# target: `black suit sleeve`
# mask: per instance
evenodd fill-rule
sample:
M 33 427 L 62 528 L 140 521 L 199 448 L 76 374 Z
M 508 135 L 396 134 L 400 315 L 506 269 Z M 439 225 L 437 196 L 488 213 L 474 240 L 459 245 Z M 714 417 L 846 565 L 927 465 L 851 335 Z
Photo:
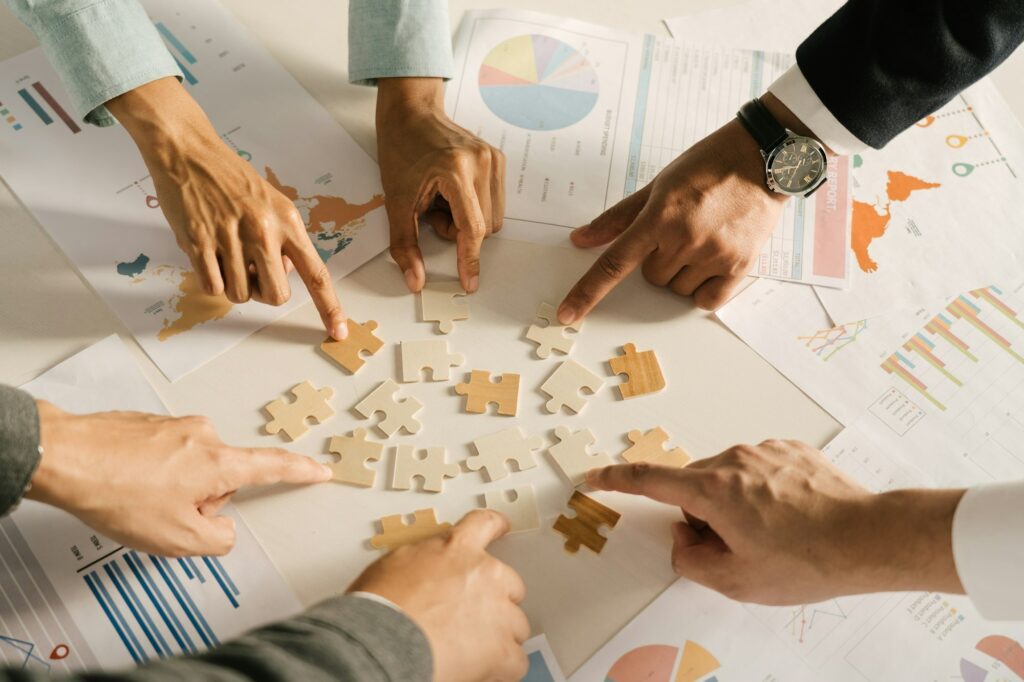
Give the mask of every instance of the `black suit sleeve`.
M 801 72 L 827 109 L 853 134 L 872 147 L 881 148 L 905 128 L 930 114 L 1002 63 L 1024 39 L 1024 0 L 850 0 L 800 44 L 796 56 Z

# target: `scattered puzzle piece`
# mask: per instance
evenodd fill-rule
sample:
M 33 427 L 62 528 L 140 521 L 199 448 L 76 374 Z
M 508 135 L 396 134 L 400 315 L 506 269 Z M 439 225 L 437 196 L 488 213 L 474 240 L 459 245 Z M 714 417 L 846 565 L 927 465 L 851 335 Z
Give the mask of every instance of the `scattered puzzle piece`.
M 520 472 L 537 466 L 533 451 L 543 447 L 543 440 L 538 436 L 526 437 L 518 427 L 513 427 L 474 440 L 474 445 L 478 454 L 467 458 L 466 467 L 472 471 L 484 470 L 488 481 L 504 479 L 509 473 L 507 462 L 511 461 L 515 462 Z
M 466 293 L 458 281 L 445 281 L 443 282 L 428 282 L 420 294 L 422 321 L 427 322 L 438 322 L 438 330 L 443 334 L 449 334 L 454 328 L 453 321 L 469 319 L 469 306 L 464 300 L 456 300 L 456 297 L 465 297 Z
M 510 521 L 510 533 L 537 530 L 540 526 L 540 516 L 533 485 L 525 485 L 500 491 L 491 491 L 484 493 L 486 507 L 504 514 Z
M 552 397 L 546 404 L 547 411 L 553 414 L 558 412 L 563 406 L 572 411 L 579 414 L 585 406 L 588 399 L 581 394 L 582 388 L 587 388 L 591 393 L 595 393 L 603 386 L 604 382 L 601 378 L 572 359 L 563 362 L 540 387 L 542 391 Z
M 665 388 L 665 380 L 658 361 L 654 351 L 637 352 L 634 344 L 628 343 L 622 347 L 624 354 L 611 359 L 607 362 L 615 374 L 627 374 L 627 380 L 617 386 L 622 400 L 659 391 Z
M 571 350 L 575 342 L 575 337 L 566 334 L 567 329 L 578 333 L 582 325 L 582 320 L 570 325 L 561 325 L 558 320 L 556 308 L 547 303 L 542 303 L 535 317 L 547 321 L 546 327 L 534 324 L 529 327 L 526 334 L 527 339 L 537 344 L 536 354 L 538 358 L 545 359 L 551 355 L 551 351 L 555 350 L 567 355 Z
M 573 519 L 560 514 L 552 528 L 566 537 L 565 550 L 571 553 L 576 553 L 582 545 L 597 553 L 601 552 L 608 539 L 598 531 L 602 525 L 613 529 L 620 518 L 620 514 L 578 491 L 574 492 L 567 505 L 577 513 Z
M 644 433 L 638 430 L 629 431 L 628 438 L 634 445 L 626 449 L 621 455 L 623 459 L 630 463 L 644 462 L 671 467 L 681 467 L 686 465 L 691 459 L 684 449 L 678 447 L 667 451 L 664 446 L 669 437 L 665 430 L 659 426 Z
M 413 445 L 398 445 L 395 457 L 391 487 L 396 490 L 409 490 L 412 486 L 412 478 L 419 477 L 423 482 L 423 491 L 442 492 L 444 479 L 456 477 L 461 471 L 459 464 L 446 462 L 446 449 L 442 447 L 432 447 L 417 451 Z
M 376 471 L 365 466 L 367 462 L 379 460 L 385 445 L 368 440 L 368 432 L 361 428 L 353 431 L 350 436 L 336 436 L 331 439 L 329 446 L 330 451 L 340 456 L 339 461 L 328 465 L 334 472 L 331 480 L 363 487 L 370 487 L 375 483 Z
M 432 381 L 447 381 L 450 377 L 450 368 L 454 366 L 461 366 L 465 361 L 464 355 L 449 353 L 447 340 L 418 340 L 401 342 L 402 378 L 403 383 L 418 382 L 422 380 L 422 369 L 429 369 Z
M 365 352 L 371 356 L 377 353 L 383 346 L 383 341 L 372 332 L 378 327 L 378 322 L 371 320 L 361 324 L 349 319 L 348 324 L 348 335 L 345 340 L 337 341 L 330 338 L 321 343 L 320 349 L 338 364 L 353 375 L 366 363 L 361 354 Z
M 422 409 L 423 404 L 414 397 L 407 397 L 399 400 L 394 397 L 399 390 L 399 386 L 391 379 L 387 379 L 365 398 L 355 406 L 355 410 L 365 418 L 370 418 L 375 412 L 382 412 L 385 416 L 376 426 L 388 438 L 402 427 L 408 433 L 413 434 L 417 433 L 423 425 L 414 416 Z
M 584 429 L 574 432 L 568 427 L 560 426 L 555 429 L 555 433 L 561 442 L 550 447 L 549 451 L 557 467 L 573 487 L 581 485 L 585 479 L 585 475 L 588 470 L 612 465 L 612 459 L 605 453 L 588 453 L 588 447 L 596 442 L 596 436 L 588 429 Z
M 265 410 L 274 418 L 265 425 L 265 429 L 268 434 L 275 434 L 283 430 L 293 442 L 309 431 L 306 419 L 312 419 L 321 424 L 335 414 L 334 410 L 328 402 L 335 392 L 329 387 L 317 389 L 307 380 L 290 389 L 295 399 L 289 403 L 281 397 L 265 405 Z
M 415 511 L 412 523 L 407 523 L 403 515 L 399 514 L 384 517 L 380 519 L 381 533 L 371 538 L 370 543 L 374 548 L 389 551 L 401 546 L 414 543 L 434 536 L 447 530 L 451 527 L 451 523 L 437 523 L 435 510 L 430 508 Z
M 486 413 L 488 404 L 495 403 L 498 407 L 497 411 L 499 415 L 515 416 L 517 412 L 520 376 L 516 374 L 502 374 L 498 381 L 491 381 L 489 372 L 474 369 L 470 374 L 470 383 L 461 383 L 455 386 L 456 393 L 466 396 L 465 411 L 471 413 Z

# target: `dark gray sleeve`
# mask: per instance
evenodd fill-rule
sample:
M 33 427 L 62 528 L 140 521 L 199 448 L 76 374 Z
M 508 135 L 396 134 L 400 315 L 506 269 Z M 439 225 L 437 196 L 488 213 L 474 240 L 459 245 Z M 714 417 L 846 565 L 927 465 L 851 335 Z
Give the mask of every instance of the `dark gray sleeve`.
M 57 677 L 20 670 L 0 670 L 0 682 L 46 682 L 78 680 L 141 682 L 268 682 L 300 680 L 304 682 L 335 681 L 362 682 L 429 682 L 433 675 L 432 653 L 424 634 L 409 618 L 386 605 L 360 597 L 344 596 L 324 601 L 296 617 L 261 628 L 203 654 L 173 659 L 118 673 L 104 674 L 91 673 L 68 677 Z
M 21 499 L 39 461 L 39 417 L 34 399 L 26 393 L 12 387 L 0 385 L 0 516 L 7 514 Z

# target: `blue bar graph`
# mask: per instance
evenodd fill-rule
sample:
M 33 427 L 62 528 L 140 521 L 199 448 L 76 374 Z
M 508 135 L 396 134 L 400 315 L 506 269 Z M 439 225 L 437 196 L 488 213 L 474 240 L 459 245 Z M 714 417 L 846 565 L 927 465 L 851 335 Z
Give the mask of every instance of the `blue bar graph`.
M 150 556 L 150 561 L 160 574 L 171 593 L 177 601 L 181 609 L 192 624 L 207 648 L 215 646 L 219 643 L 202 614 L 196 607 L 188 592 L 184 590 L 173 571 L 164 558 Z
M 103 567 L 111 581 L 122 598 L 126 603 L 147 639 L 161 658 L 165 658 L 171 651 L 162 635 L 129 582 L 126 579 L 116 562 L 110 562 Z
M 206 581 L 202 573 L 199 568 L 191 557 L 184 559 L 190 567 L 192 571 L 201 583 L 205 583 Z
M 238 603 L 232 590 L 230 590 L 224 578 L 208 557 L 203 557 L 204 562 L 218 584 L 234 608 L 238 609 Z
M 161 22 L 157 22 L 156 27 L 161 35 L 170 43 L 189 64 L 195 64 L 197 60 L 194 56 L 176 36 Z
M 115 606 L 105 599 L 95 579 L 95 572 L 84 575 L 84 580 L 124 645 L 135 662 L 140 665 L 143 661 L 127 634 L 127 624 Z M 134 635 L 130 638 L 134 640 Z
M 42 107 L 29 93 L 26 89 L 19 89 L 18 93 L 26 103 L 46 125 L 50 125 L 53 121 L 49 114 Z
M 183 653 L 193 653 L 198 650 L 192 640 L 167 602 L 136 552 L 131 552 L 125 556 L 125 561 L 141 585 L 169 631 L 172 635 Z
M 195 85 L 198 81 L 195 77 L 175 56 L 174 59 L 182 73 L 187 83 L 191 85 Z

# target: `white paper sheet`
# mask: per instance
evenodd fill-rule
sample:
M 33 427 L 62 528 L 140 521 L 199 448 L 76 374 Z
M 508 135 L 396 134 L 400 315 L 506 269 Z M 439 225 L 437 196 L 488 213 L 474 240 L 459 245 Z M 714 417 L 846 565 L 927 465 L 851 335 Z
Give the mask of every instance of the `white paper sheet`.
M 715 680 L 886 682 L 893 680 L 1012 680 L 1024 678 L 1024 661 L 1021 657 L 1024 623 L 984 621 L 965 597 L 923 592 L 844 596 L 815 604 L 775 607 L 738 603 L 681 578 L 569 678 L 574 682 L 711 682 Z M 874 491 L 929 483 L 927 475 L 906 466 L 856 428 L 847 428 L 823 450 L 833 463 Z
M 159 207 L 152 181 L 129 136 L 118 126 L 100 129 L 75 122 L 59 79 L 38 48 L 0 63 L 0 101 L 16 123 L 0 125 L 0 167 L 3 177 L 88 282 L 122 320 L 163 373 L 173 381 L 241 341 L 246 337 L 309 299 L 296 273 L 290 279 L 292 300 L 280 309 L 253 303 L 238 305 L 202 295 L 186 257 L 179 249 Z M 224 141 L 266 178 L 272 176 L 300 210 L 314 242 L 336 278 L 347 274 L 386 247 L 387 237 L 378 166 L 264 48 L 218 2 L 197 0 L 169 3 L 147 0 L 143 2 L 186 74 L 185 88 L 201 104 Z M 39 87 L 52 97 L 54 104 L 46 102 Z
M 794 54 L 799 43 L 843 4 L 843 0 L 749 0 L 683 16 L 667 18 L 663 21 L 675 40 L 685 44 L 712 44 L 718 46 Z
M 225 511 L 236 519 L 237 543 L 232 553 L 220 558 L 165 559 L 125 549 L 64 512 L 37 502 L 24 501 L 16 512 L 0 521 L 0 662 L 12 667 L 57 672 L 87 669 L 115 669 L 187 652 L 200 651 L 259 625 L 295 614 L 301 607 L 244 522 L 230 507 Z M 50 401 L 66 410 L 79 413 L 114 410 L 145 411 L 165 415 L 166 410 L 118 336 L 111 336 L 69 359 L 22 387 L 36 397 Z
M 526 11 L 495 10 L 467 13 L 455 38 L 456 76 L 448 86 L 446 107 L 455 120 L 504 151 L 508 158 L 507 224 L 501 235 L 542 243 L 566 245 L 569 229 L 582 225 L 647 183 L 684 150 L 732 118 L 740 105 L 761 92 L 793 62 L 791 56 L 713 47 L 689 47 L 670 41 Z M 833 164 L 829 183 L 811 199 L 791 201 L 758 262 L 754 274 L 833 287 L 846 287 L 848 273 L 847 166 L 845 160 Z

